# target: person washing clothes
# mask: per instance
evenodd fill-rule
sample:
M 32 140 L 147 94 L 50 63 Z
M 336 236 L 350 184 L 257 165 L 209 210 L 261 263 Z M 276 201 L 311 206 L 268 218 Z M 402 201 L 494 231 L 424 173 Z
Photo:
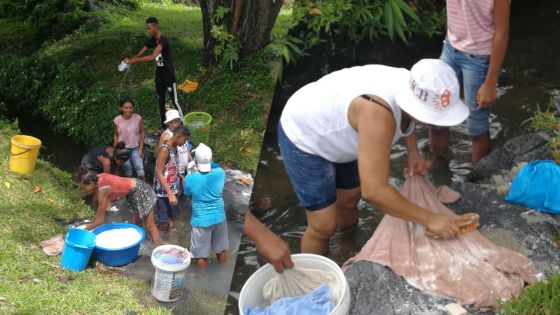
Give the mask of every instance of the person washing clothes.
M 125 147 L 130 150 L 130 159 L 125 162 L 123 166 L 124 177 L 133 177 L 133 170 L 139 179 L 144 180 L 145 174 L 142 159 L 143 148 L 145 135 L 143 123 L 141 116 L 133 112 L 135 105 L 132 100 L 126 99 L 128 100 L 121 100 L 119 106 L 122 113 L 114 118 L 114 146 L 116 147 L 117 143 L 121 141 L 125 143 Z
M 96 201 L 97 207 L 94 222 L 87 224 L 84 228 L 87 230 L 92 230 L 105 223 L 106 211 L 112 201 L 125 197 L 127 198 L 128 207 L 134 216 L 141 218 L 144 222 L 153 242 L 158 245 L 163 244 L 156 226 L 154 216 L 154 211 L 157 201 L 157 197 L 149 185 L 143 181 L 131 178 L 125 178 L 105 173 L 98 174 L 82 165 L 76 175 L 82 195 L 85 196 L 93 195 Z M 135 221 L 135 224 L 142 225 Z
M 192 144 L 188 141 L 190 138 L 190 132 L 187 127 L 183 126 L 188 132 L 187 138 L 187 142 L 183 145 L 177 146 L 178 162 L 178 172 L 181 179 L 181 185 L 184 185 L 184 178 L 187 167 L 189 162 L 193 160 L 190 152 L 192 148 Z M 165 124 L 167 125 L 167 129 L 161 134 L 158 147 L 161 147 L 165 141 L 169 140 L 173 136 L 173 132 L 177 127 L 182 126 L 182 122 L 179 112 L 176 110 L 168 110 L 166 113 L 166 117 Z
M 178 217 L 180 210 L 177 196 L 180 189 L 180 182 L 178 174 L 178 166 L 177 147 L 186 143 L 189 132 L 185 127 L 177 127 L 174 131 L 173 135 L 169 140 L 165 141 L 159 149 L 157 153 L 154 185 L 154 189 L 158 198 L 158 229 L 162 231 L 167 231 L 177 223 Z
M 278 141 L 283 162 L 301 206 L 305 209 L 308 224 L 301 240 L 301 251 L 320 254 L 327 254 L 330 239 L 338 228 L 343 231 L 356 226 L 358 219 L 357 204 L 361 197 L 384 213 L 423 225 L 429 231 L 443 238 L 451 238 L 457 235 L 458 227 L 454 220 L 461 217 L 434 213 L 410 202 L 389 184 L 390 148 L 402 137 L 408 153 L 407 174 L 419 173 L 425 175 L 430 164 L 418 153 L 415 132 L 415 122 L 443 126 L 457 125 L 468 117 L 468 108 L 459 100 L 459 84 L 453 69 L 443 61 L 435 59 L 424 59 L 416 63 L 410 70 L 379 65 L 358 66 L 330 73 L 317 81 L 306 85 L 291 96 L 283 110 L 278 127 Z
M 472 147 L 471 160 L 474 165 L 482 158 L 490 153 L 491 140 L 489 129 L 490 107 L 495 103 L 497 96 L 497 79 L 507 50 L 509 27 L 510 0 L 484 0 L 480 1 L 460 0 L 447 0 L 447 34 L 440 58 L 451 66 L 459 79 L 463 84 L 464 101 L 470 112 L 467 122 L 467 131 L 472 140 Z M 430 149 L 433 156 L 434 166 L 446 167 L 449 161 L 446 157 L 449 146 L 449 128 L 445 127 L 431 126 L 429 135 L 430 141 Z
M 169 41 L 160 31 L 159 22 L 156 17 L 150 17 L 146 19 L 146 29 L 150 37 L 140 51 L 133 57 L 124 59 L 124 62 L 130 65 L 140 62 L 148 62 L 155 61 L 156 65 L 155 84 L 158 100 L 161 123 L 161 127 L 165 129 L 165 110 L 166 92 L 168 92 L 172 102 L 178 111 L 180 116 L 183 117 L 183 112 L 178 100 L 175 72 L 172 61 L 171 48 Z M 148 49 L 153 49 L 152 55 L 143 56 Z
M 216 254 L 218 262 L 223 263 L 227 262 L 227 251 L 229 247 L 227 224 L 224 206 L 224 202 L 222 197 L 225 181 L 225 172 L 218 164 L 212 162 L 212 150 L 207 146 L 202 143 L 193 151 L 195 154 L 195 162 L 199 172 L 191 173 L 186 176 L 184 191 L 185 195 L 192 196 L 191 238 L 190 247 L 191 255 L 196 261 L 198 267 L 202 269 L 206 267 L 210 253 L 211 247 Z
M 106 146 L 99 146 L 92 149 L 84 155 L 81 161 L 81 165 L 98 174 L 105 173 L 110 173 L 114 175 L 120 175 L 123 171 L 123 165 L 130 159 L 130 150 L 126 149 L 124 142 L 117 142 L 114 147 Z

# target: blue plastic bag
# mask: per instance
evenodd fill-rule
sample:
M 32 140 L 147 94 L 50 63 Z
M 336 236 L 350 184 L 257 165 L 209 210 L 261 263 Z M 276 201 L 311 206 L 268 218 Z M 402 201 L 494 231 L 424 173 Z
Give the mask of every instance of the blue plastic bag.
M 332 287 L 324 284 L 315 289 L 311 292 L 305 295 L 293 297 L 287 297 L 279 299 L 266 308 L 254 307 L 245 307 L 243 312 L 247 315 L 289 315 L 293 314 L 302 315 L 328 315 L 334 307 L 333 303 L 330 299 Z
M 512 182 L 510 190 L 505 200 L 512 203 L 519 204 L 545 212 L 554 213 L 560 213 L 560 167 L 556 162 L 549 160 L 538 160 L 530 163 L 523 167 Z

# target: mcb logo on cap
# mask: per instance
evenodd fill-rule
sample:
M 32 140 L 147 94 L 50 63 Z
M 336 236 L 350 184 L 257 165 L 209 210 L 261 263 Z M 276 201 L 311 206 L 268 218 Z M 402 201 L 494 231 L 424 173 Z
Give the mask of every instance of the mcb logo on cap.
M 451 103 L 451 99 L 452 95 L 451 91 L 447 88 L 443 88 L 442 90 L 438 92 L 427 89 L 422 89 L 412 77 L 410 80 L 410 87 L 412 90 L 414 96 L 421 102 L 427 105 L 431 105 L 435 109 L 439 111 L 447 110 Z
M 439 126 L 454 126 L 459 124 L 465 120 L 469 114 L 469 109 L 460 101 L 460 86 L 454 70 L 447 64 L 443 61 L 438 59 L 422 59 L 413 66 L 406 77 L 402 82 L 395 97 L 398 106 L 414 118 L 424 123 Z

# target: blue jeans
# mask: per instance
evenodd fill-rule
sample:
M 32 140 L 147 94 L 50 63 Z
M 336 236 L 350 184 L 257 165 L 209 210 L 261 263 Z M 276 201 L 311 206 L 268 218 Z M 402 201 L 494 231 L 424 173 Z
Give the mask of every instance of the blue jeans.
M 357 161 L 345 163 L 335 163 L 328 161 L 321 157 L 304 152 L 295 146 L 287 137 L 280 123 L 278 125 L 278 142 L 280 149 L 283 162 L 301 206 L 307 210 L 312 211 L 323 209 L 335 203 L 336 199 L 336 189 L 351 189 L 360 186 Z
M 141 178 L 145 178 L 145 174 L 142 160 L 139 155 L 139 147 L 134 147 L 136 148 L 130 148 L 130 158 L 123 165 L 123 173 L 125 177 L 132 177 L 133 175 L 133 169 L 136 173 L 137 177 Z
M 465 53 L 458 50 L 453 47 L 445 40 L 440 58 L 452 67 L 458 76 L 459 81 L 462 85 L 463 89 L 464 102 L 469 109 L 470 114 L 467 120 L 467 126 L 468 134 L 472 137 L 478 136 L 488 131 L 490 126 L 489 120 L 490 112 L 490 108 L 479 110 L 477 108 L 476 97 L 479 89 L 486 77 L 490 60 L 490 56 L 486 55 L 474 55 Z M 437 130 L 442 128 L 433 128 Z

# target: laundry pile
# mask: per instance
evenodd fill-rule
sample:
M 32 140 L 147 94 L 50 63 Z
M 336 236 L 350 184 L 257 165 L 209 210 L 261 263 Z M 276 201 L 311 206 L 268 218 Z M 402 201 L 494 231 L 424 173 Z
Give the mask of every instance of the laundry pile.
M 182 250 L 175 248 L 162 248 L 157 250 L 153 253 L 153 257 L 164 263 L 173 265 L 177 264 L 181 264 L 185 262 L 185 260 L 189 258 L 189 254 L 186 249 Z
M 364 260 L 387 266 L 413 286 L 423 291 L 456 299 L 462 305 L 471 305 L 483 309 L 497 307 L 499 302 L 520 295 L 525 283 L 532 283 L 541 276 L 526 256 L 496 245 L 477 231 L 462 234 L 451 240 L 437 240 L 427 237 L 425 227 L 386 214 L 372 237 L 357 255 L 344 264 L 343 271 L 357 261 Z M 450 203 L 459 199 L 459 194 L 448 188 L 436 188 L 425 177 L 414 175 L 406 180 L 401 189 L 402 194 L 417 205 L 437 213 L 453 214 L 442 202 Z
M 132 228 L 126 228 L 122 229 L 113 229 L 105 231 L 101 233 L 96 236 L 96 246 L 101 247 L 107 249 L 119 249 L 123 248 L 128 247 L 137 243 L 141 240 L 142 236 L 136 229 Z
M 296 314 L 329 314 L 342 296 L 343 292 L 343 285 L 338 282 L 335 274 L 324 270 L 307 268 L 296 267 L 289 269 L 285 269 L 282 273 L 278 273 L 265 284 L 262 291 L 263 297 L 267 305 L 266 307 L 245 307 L 244 312 L 248 315 L 273 315 Z

